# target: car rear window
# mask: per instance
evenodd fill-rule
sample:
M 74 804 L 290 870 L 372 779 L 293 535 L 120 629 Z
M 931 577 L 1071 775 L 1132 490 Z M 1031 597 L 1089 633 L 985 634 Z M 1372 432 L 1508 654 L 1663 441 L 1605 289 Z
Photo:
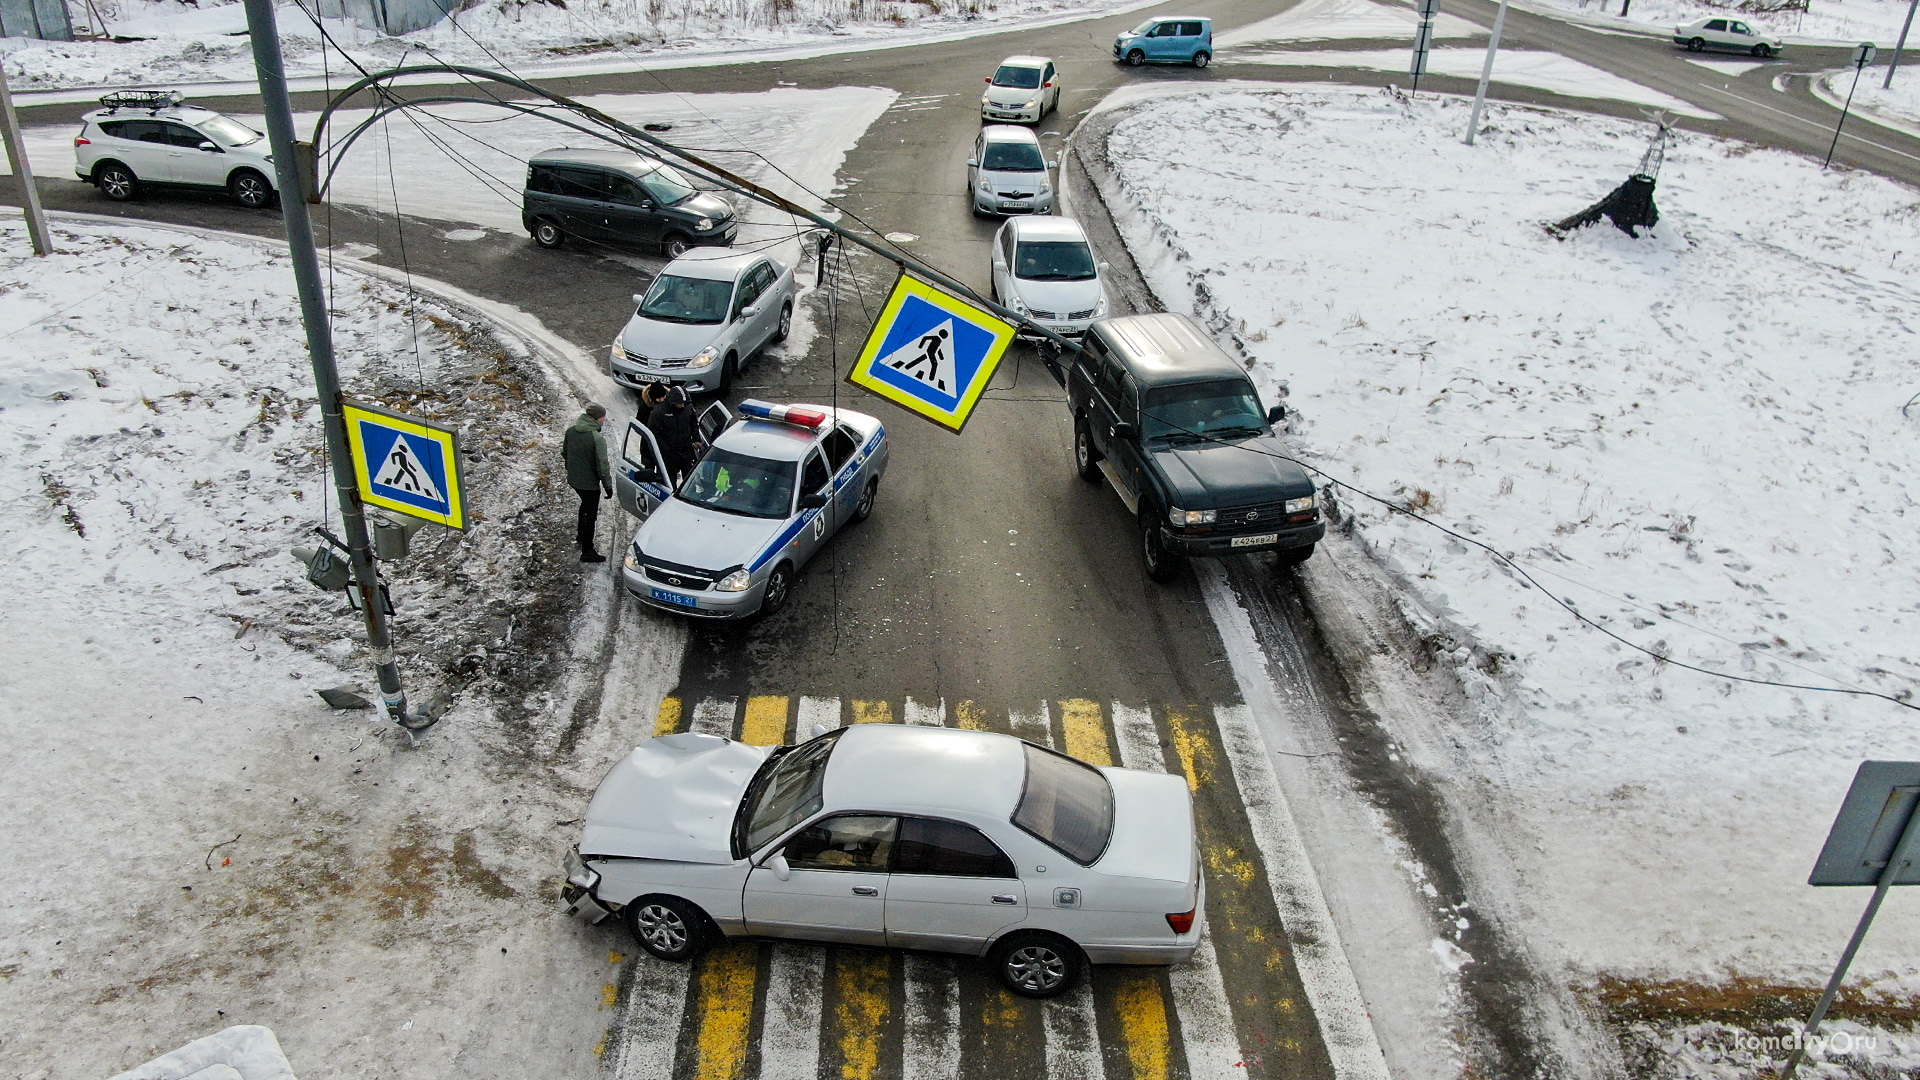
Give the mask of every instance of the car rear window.
M 1114 801 L 1111 787 L 1105 776 L 1086 763 L 1025 743 L 1026 775 L 1023 791 L 1011 819 L 1012 823 L 1083 866 L 1091 866 L 1105 850 L 1111 838 L 1114 816 Z

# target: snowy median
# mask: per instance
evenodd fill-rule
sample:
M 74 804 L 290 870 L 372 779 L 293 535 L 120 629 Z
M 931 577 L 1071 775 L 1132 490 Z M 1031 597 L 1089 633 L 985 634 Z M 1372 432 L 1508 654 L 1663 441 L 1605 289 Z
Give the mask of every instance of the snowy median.
M 1458 747 L 1419 762 L 1514 825 L 1498 842 L 1528 891 L 1509 899 L 1530 942 L 1622 1024 L 1766 1021 L 1735 1003 L 1820 985 L 1866 899 L 1858 890 L 1814 890 L 1803 883 L 1859 760 L 1920 757 L 1914 714 L 1894 702 L 1740 683 L 1681 669 L 1661 657 L 1747 678 L 1874 691 L 1907 700 L 1920 681 L 1920 540 L 1905 512 L 1920 508 L 1920 411 L 1902 413 L 1920 387 L 1911 261 L 1920 257 L 1920 195 L 1901 185 L 1794 156 L 1685 133 L 1669 151 L 1658 184 L 1659 227 L 1637 240 L 1603 224 L 1558 239 L 1543 227 L 1593 203 L 1636 168 L 1651 126 L 1496 104 L 1476 147 L 1462 145 L 1468 103 L 1456 99 L 1305 89 L 1165 98 L 1140 105 L 1115 126 L 1108 144 L 1121 231 L 1163 302 L 1192 312 L 1245 357 L 1269 401 L 1289 382 L 1296 444 L 1308 463 L 1508 554 L 1562 601 L 1653 654 L 1633 650 L 1587 626 L 1483 551 L 1350 492 L 1336 491 L 1339 519 L 1406 595 L 1405 613 L 1467 690 L 1461 718 L 1401 718 L 1440 729 L 1410 743 Z M 1881 919 L 1853 971 L 1912 1022 L 1920 931 L 1913 922 Z M 1700 983 L 1719 988 L 1718 1006 L 1675 1004 Z M 1714 1042 L 1712 1030 L 1686 1028 L 1675 1045 Z

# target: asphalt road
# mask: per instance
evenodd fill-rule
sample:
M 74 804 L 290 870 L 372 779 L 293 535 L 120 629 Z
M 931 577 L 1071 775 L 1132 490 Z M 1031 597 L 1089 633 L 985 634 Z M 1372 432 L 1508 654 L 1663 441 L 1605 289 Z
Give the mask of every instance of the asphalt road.
M 967 965 L 853 949 L 795 951 L 756 944 L 717 953 L 683 978 L 636 959 L 624 968 L 606 1061 L 627 1076 L 663 1060 L 676 1076 L 776 1075 L 781 1045 L 774 1000 L 797 984 L 819 992 L 811 1059 L 823 1076 L 911 1076 L 930 1044 L 915 1019 L 941 1015 L 959 1047 L 950 1076 L 1197 1076 L 1207 1013 L 1224 1015 L 1246 1076 L 1330 1077 L 1331 1066 L 1289 949 L 1255 831 L 1221 748 L 1240 692 L 1194 575 L 1158 587 L 1141 571 L 1132 521 L 1111 491 L 1075 479 L 1060 391 L 1029 349 L 1015 348 L 962 438 L 866 397 L 839 381 L 895 271 L 887 262 L 854 254 L 839 273 L 837 335 L 820 334 L 807 355 L 746 368 L 741 395 L 844 404 L 881 415 L 893 437 L 893 460 L 873 519 L 844 533 L 803 575 L 788 610 L 753 627 L 695 628 L 677 690 L 658 727 L 804 736 L 804 719 L 923 719 L 1007 730 L 1115 762 L 1142 714 L 1161 767 L 1189 776 L 1200 812 L 1225 998 L 1166 972 L 1102 972 L 1077 1005 L 1044 1007 L 1004 997 Z M 807 60 L 552 80 L 561 93 L 760 91 L 777 85 L 893 87 L 904 99 L 870 128 L 843 165 L 844 207 L 883 231 L 913 233 L 912 251 L 985 292 L 987 246 L 998 224 L 970 216 L 962 185 L 981 78 L 1008 52 L 1055 56 L 1066 84 L 1060 111 L 1040 125 L 1051 158 L 1088 110 L 1119 85 L 1242 79 L 1406 83 L 1395 73 L 1240 64 L 1229 49 L 1210 70 L 1117 67 L 1106 52 L 1114 32 L 1138 21 L 1138 13 L 1006 35 Z M 1735 76 L 1690 63 L 1667 42 L 1593 31 L 1515 10 L 1508 14 L 1505 48 L 1555 50 L 1723 116 L 1681 126 L 1815 155 L 1824 155 L 1836 113 L 1807 92 L 1804 72 L 1843 65 L 1844 50 L 1792 49 L 1789 59 Z M 1385 764 L 1378 731 L 1353 703 L 1293 573 L 1251 556 L 1226 567 L 1281 678 L 1300 679 L 1342 713 L 1355 780 L 1435 872 L 1437 908 L 1467 902 L 1427 781 Z M 418 272 L 537 314 L 549 327 L 597 355 L 624 321 L 639 278 L 632 259 L 576 245 L 551 253 L 514 234 L 453 244 L 424 221 L 404 222 L 408 261 Z M 1530 975 L 1502 965 L 1500 941 L 1474 947 L 1489 982 L 1468 988 L 1486 1075 L 1531 1075 L 1541 1064 L 1507 999 Z M 48 206 L 280 236 L 276 217 L 239 210 L 218 196 L 166 195 L 118 206 L 66 177 L 40 181 Z M 1920 181 L 1920 141 L 1857 122 L 1835 160 L 1910 182 Z M 399 265 L 395 220 L 338 207 L 315 212 L 323 243 L 372 245 L 375 261 Z M 1090 205 L 1081 211 L 1133 307 L 1151 306 L 1151 295 L 1125 272 L 1126 255 Z M 1272 0 L 1206 0 L 1188 7 L 1214 17 L 1217 33 L 1273 14 Z M 1495 96 L 1638 118 L 1640 107 L 1506 87 Z M 25 106 L 25 124 L 75 119 L 84 106 Z M 1448 0 L 1448 12 L 1489 25 L 1495 6 L 1482 0 Z M 1037 1053 L 1077 1038 L 1106 1048 L 1086 1059 Z M 1422 88 L 1471 93 L 1471 82 L 1431 76 Z M 232 98 L 219 107 L 250 112 L 252 101 Z

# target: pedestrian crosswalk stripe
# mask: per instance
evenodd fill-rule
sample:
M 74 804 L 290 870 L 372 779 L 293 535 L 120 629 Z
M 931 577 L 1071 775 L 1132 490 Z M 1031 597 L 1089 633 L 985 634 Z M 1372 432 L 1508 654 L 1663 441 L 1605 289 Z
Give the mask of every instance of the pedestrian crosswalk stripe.
M 788 743 L 788 698 L 784 696 L 754 696 L 748 698 L 742 723 L 740 741 L 753 745 L 774 746 Z
M 671 734 L 679 730 L 682 718 L 682 702 L 679 697 L 669 696 L 663 699 L 658 710 L 654 732 L 655 737 Z
M 1107 733 L 1099 703 L 1085 699 L 1070 699 L 1060 702 L 1065 752 L 1071 756 L 1095 765 L 1105 766 L 1114 764 Z
M 891 702 L 884 700 L 855 700 L 851 702 L 853 724 L 880 723 L 892 723 L 893 719 Z
M 989 730 L 985 711 L 973 701 L 967 700 L 956 703 L 954 711 L 955 717 L 955 726 L 969 730 Z
M 1115 703 L 1112 707 L 1113 726 L 1118 744 L 1120 763 L 1125 768 L 1164 773 L 1166 769 L 1165 756 L 1160 743 L 1157 727 L 1150 709 Z
M 840 1080 L 873 1080 L 880 1072 L 882 1041 L 890 1011 L 890 955 L 882 950 L 840 948 L 831 952 L 829 997 L 838 1000 L 835 1010 L 839 1031 Z
M 904 722 L 909 724 L 943 726 L 945 722 L 944 700 L 937 700 L 931 703 L 921 702 L 908 697 L 905 703 Z
M 1008 716 L 1008 726 L 1012 735 L 1050 748 L 1055 746 L 1048 706 L 1043 700 L 1035 710 L 1012 710 Z
M 750 942 L 722 945 L 706 953 L 699 962 L 697 998 L 698 1027 L 694 1046 L 698 1058 L 693 1080 L 739 1080 L 744 1076 L 757 973 L 758 947 Z
M 671 1076 L 679 1047 L 681 1022 L 690 976 L 688 965 L 664 962 L 640 953 L 625 971 L 620 997 L 623 1006 L 617 1023 L 607 1036 L 610 1053 L 615 1057 L 609 1070 L 617 1080 L 651 1080 Z
M 736 708 L 736 698 L 707 698 L 695 705 L 688 729 L 693 732 L 728 737 L 733 737 Z
M 955 1075 L 961 1052 L 961 1037 L 959 989 L 953 958 L 910 953 L 903 958 L 903 1080 L 950 1080 Z
M 807 697 L 803 695 L 798 706 L 794 741 L 799 742 L 812 738 L 815 727 L 830 730 L 842 726 L 840 701 L 836 698 Z
M 1084 981 L 1065 994 L 1042 1003 L 1046 1030 L 1047 1074 L 1050 1080 L 1102 1080 L 1104 1072 L 1092 989 Z
M 817 946 L 781 943 L 769 947 L 767 984 L 762 1012 L 761 1058 L 758 1080 L 818 1080 L 820 1048 L 820 1006 L 825 970 L 825 952 Z
M 1168 1080 L 1170 1073 L 1170 1038 L 1165 1000 L 1159 982 L 1148 971 L 1123 971 L 1117 978 L 1114 995 L 1133 1080 Z

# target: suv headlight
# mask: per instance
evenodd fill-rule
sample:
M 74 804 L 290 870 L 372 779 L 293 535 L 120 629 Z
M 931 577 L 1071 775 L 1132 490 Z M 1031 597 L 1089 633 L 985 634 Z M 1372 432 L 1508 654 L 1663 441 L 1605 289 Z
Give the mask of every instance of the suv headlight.
M 694 224 L 695 231 L 708 231 L 712 229 L 714 225 L 713 220 L 706 217 L 700 217 Z
M 721 592 L 736 593 L 745 591 L 751 586 L 751 577 L 750 572 L 743 568 L 730 573 L 715 583 L 714 589 Z
M 1183 526 L 1213 524 L 1217 518 L 1217 511 L 1212 509 L 1204 510 L 1184 510 L 1177 508 L 1169 509 L 1169 521 L 1176 526 Z
M 1314 509 L 1317 503 L 1317 492 L 1306 497 L 1287 500 L 1284 505 L 1284 511 L 1289 514 L 1303 513 Z
M 718 347 L 710 345 L 693 356 L 688 363 L 688 369 L 703 369 L 712 365 L 719 355 Z

